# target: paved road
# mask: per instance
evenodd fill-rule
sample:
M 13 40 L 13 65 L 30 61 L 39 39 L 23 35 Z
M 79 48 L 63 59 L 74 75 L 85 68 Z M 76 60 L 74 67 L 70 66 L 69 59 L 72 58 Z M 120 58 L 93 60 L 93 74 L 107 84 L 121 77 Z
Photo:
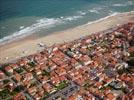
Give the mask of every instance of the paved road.
M 71 95 L 79 90 L 79 86 L 72 82 L 70 82 L 70 84 L 65 88 L 55 93 L 51 94 L 52 95 L 48 97 L 47 100 L 55 100 L 55 98 L 60 97 L 66 100 L 67 100 L 68 97 L 71 96 Z

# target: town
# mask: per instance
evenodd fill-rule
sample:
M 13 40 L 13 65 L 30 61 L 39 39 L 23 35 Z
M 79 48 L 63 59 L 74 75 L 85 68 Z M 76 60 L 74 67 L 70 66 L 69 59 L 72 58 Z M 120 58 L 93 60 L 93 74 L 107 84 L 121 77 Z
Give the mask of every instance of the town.
M 14 62 L 0 65 L 0 100 L 117 100 L 115 99 L 122 100 L 130 100 L 134 99 L 134 56 L 134 22 L 129 22 L 129 23 L 101 32 L 95 33 L 85 37 L 69 42 L 61 44 L 56 44 L 46 48 L 42 51 L 35 54 L 23 57 Z

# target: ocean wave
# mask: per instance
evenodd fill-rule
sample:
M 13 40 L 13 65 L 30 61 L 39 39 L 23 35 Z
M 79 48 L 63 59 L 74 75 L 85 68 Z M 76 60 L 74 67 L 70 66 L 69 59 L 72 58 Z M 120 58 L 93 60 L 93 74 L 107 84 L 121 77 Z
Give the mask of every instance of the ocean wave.
M 96 13 L 99 14 L 101 10 L 102 10 L 107 6 L 103 6 L 99 7 L 96 7 L 89 10 L 88 11 L 92 13 Z
M 36 23 L 28 27 L 20 26 L 19 30 L 20 28 L 20 30 L 16 32 L 11 35 L 5 37 L 1 39 L 0 40 L 0 46 L 2 43 L 2 45 L 9 42 L 13 41 L 13 40 L 22 38 L 27 36 L 33 33 L 40 31 L 42 29 L 48 29 L 54 27 L 54 26 L 62 24 L 68 22 L 75 20 L 77 20 L 77 19 L 82 17 L 82 15 L 77 15 L 79 16 L 70 16 L 66 17 L 54 18 L 45 18 L 37 20 Z
M 127 6 L 134 5 L 134 2 L 133 1 L 129 1 L 123 4 L 121 3 L 119 4 L 120 3 L 114 4 L 111 6 L 119 7 L 123 7 Z
M 66 17 L 63 19 L 64 23 L 66 21 L 71 21 L 76 20 L 80 18 L 82 18 L 82 16 L 72 16 L 68 17 Z
M 109 18 L 110 17 L 120 14 L 122 13 L 120 13 L 116 12 L 112 14 L 103 18 L 101 18 L 97 20 L 90 22 L 87 23 L 86 25 L 87 25 L 99 22 Z
M 40 31 L 42 29 L 47 29 L 55 26 L 56 25 L 61 25 L 67 22 L 73 21 L 83 17 L 82 15 L 78 15 L 76 16 L 72 16 L 64 17 L 62 16 L 58 18 L 44 18 L 36 21 L 36 23 L 28 27 L 21 26 L 19 27 L 23 27 L 21 30 L 16 32 L 11 35 L 5 37 L 1 39 L 0 40 L 0 45 L 3 45 L 4 44 L 12 41 L 18 39 L 25 37 L 33 33 Z M 103 18 L 98 19 L 100 20 L 91 21 L 93 22 L 89 22 L 86 24 L 90 24 L 94 23 L 99 22 L 112 16 L 114 16 L 118 14 L 123 14 L 118 12 L 112 12 L 112 10 L 110 14 L 109 12 L 110 15 Z M 130 11 L 130 12 L 134 12 L 134 11 Z
M 113 6 L 117 7 L 126 6 L 126 4 L 113 4 Z
M 127 5 L 134 5 L 134 1 L 129 1 L 128 0 Z
M 87 25 L 99 22 L 109 18 L 113 16 L 120 15 L 126 13 L 124 14 L 130 13 L 134 13 L 134 11 L 124 12 L 123 13 L 110 11 L 111 12 L 107 15 L 109 16 L 104 17 L 94 21 L 90 22 L 89 22 L 86 24 L 84 25 Z
M 25 26 L 20 26 L 19 29 L 23 29 L 24 27 Z
M 114 12 L 116 11 L 109 10 L 109 11 L 108 15 L 111 16 L 118 14 L 120 13 L 118 12 Z
M 84 25 L 87 25 L 99 22 L 109 18 L 113 16 L 125 14 L 123 13 L 127 14 L 128 13 L 134 13 L 134 11 L 129 11 L 131 12 L 125 12 L 121 13 L 119 12 L 115 12 L 110 15 L 107 16 L 94 21 L 90 22 L 89 22 L 86 24 Z
M 16 32 L 11 35 L 5 37 L 1 39 L 0 38 L 0 43 L 4 42 L 7 41 L 5 42 L 10 42 L 12 38 L 12 40 L 13 40 L 17 38 L 19 38 L 19 36 L 23 37 L 31 34 L 32 33 L 37 31 L 41 29 L 42 27 L 47 28 L 52 27 L 54 24 L 59 23 L 60 23 L 60 20 L 52 18 L 51 19 L 45 18 L 41 19 L 36 21 L 38 22 L 28 27 L 26 27 L 22 29 L 21 30 Z
M 83 16 L 84 15 L 86 15 L 86 12 L 82 11 L 78 11 L 77 13 Z
M 92 13 L 97 13 L 98 14 L 100 12 L 94 9 L 92 9 L 88 11 Z

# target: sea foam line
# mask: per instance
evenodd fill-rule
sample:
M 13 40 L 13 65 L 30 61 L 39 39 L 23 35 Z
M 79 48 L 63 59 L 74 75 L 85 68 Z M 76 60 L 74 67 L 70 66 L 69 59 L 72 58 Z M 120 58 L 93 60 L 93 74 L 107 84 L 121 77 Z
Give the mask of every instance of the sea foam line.
M 113 16 L 125 14 L 130 13 L 134 13 L 134 11 L 129 11 L 131 12 L 122 12 L 124 13 L 114 12 L 114 13 L 110 15 L 99 19 L 91 22 L 89 22 L 86 24 L 85 25 L 93 24 L 104 20 L 109 18 Z
M 82 15 L 74 16 L 63 17 L 57 18 L 44 18 L 36 21 L 38 22 L 28 27 L 25 27 L 24 29 L 24 27 L 19 31 L 16 32 L 11 35 L 5 37 L 1 39 L 0 40 L 0 45 L 2 45 L 6 43 L 8 43 L 17 39 L 19 39 L 27 36 L 32 34 L 33 33 L 40 31 L 42 28 L 45 29 L 51 28 L 52 27 L 56 27 L 54 26 L 58 25 L 68 22 L 75 20 L 79 19 L 77 18 L 82 18 L 83 15 L 81 14 Z
M 111 6 L 119 7 L 123 7 L 127 6 L 134 5 L 134 2 L 133 1 L 129 1 L 124 4 L 120 3 L 114 4 Z
M 44 18 L 36 21 L 38 22 L 28 27 L 24 28 L 23 29 L 19 31 L 14 33 L 14 34 L 7 36 L 1 39 L 0 40 L 0 45 L 2 45 L 8 43 L 17 39 L 19 39 L 27 36 L 33 33 L 38 31 L 43 28 L 50 28 L 55 26 L 56 25 L 62 24 L 67 22 L 67 21 L 71 22 L 70 21 L 76 20 L 83 17 L 81 16 L 83 15 L 78 15 L 80 16 L 71 16 L 67 17 L 53 18 Z M 114 13 L 110 15 L 103 18 L 101 18 L 97 20 L 90 22 L 89 22 L 86 24 L 84 25 L 87 25 L 99 22 L 109 18 L 110 17 L 120 14 L 128 13 L 132 12 L 133 14 L 134 12 L 134 11 L 130 11 L 130 12 L 119 13 Z

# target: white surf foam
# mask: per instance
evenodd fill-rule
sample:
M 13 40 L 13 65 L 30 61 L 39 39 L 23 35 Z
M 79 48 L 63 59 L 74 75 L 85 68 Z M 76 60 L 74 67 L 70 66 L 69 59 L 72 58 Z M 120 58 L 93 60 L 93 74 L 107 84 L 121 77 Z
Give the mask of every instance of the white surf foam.
M 95 7 L 89 10 L 88 11 L 92 13 L 96 13 L 99 14 L 101 10 L 102 10 L 107 6 L 103 6 L 99 7 Z
M 19 29 L 23 29 L 24 27 L 25 26 L 20 26 Z
M 22 38 L 31 34 L 37 32 L 43 28 L 43 29 L 47 29 L 56 26 L 54 25 L 59 25 L 64 23 L 76 20 L 83 17 L 82 15 L 77 15 L 79 16 L 70 16 L 66 17 L 54 18 L 44 18 L 36 21 L 38 22 L 28 27 L 26 27 L 22 29 L 21 30 L 16 32 L 11 35 L 5 37 L 1 39 L 0 40 L 0 45 L 2 45 L 6 43 L 10 42 L 14 40 Z M 98 19 L 100 20 L 91 21 L 93 22 L 89 22 L 86 24 L 90 24 L 94 23 L 99 22 L 108 18 L 112 16 L 114 16 L 118 14 L 123 14 L 121 13 L 115 12 L 110 15 L 103 18 Z M 133 12 L 134 12 L 134 11 L 130 11 Z
M 59 23 L 61 22 L 57 19 L 52 19 L 54 18 L 49 19 L 47 18 L 43 18 L 45 19 L 37 20 L 37 23 L 34 24 L 28 27 L 24 28 L 19 31 L 16 32 L 11 35 L 5 37 L 1 39 L 0 40 L 0 44 L 2 42 L 9 41 L 10 40 L 11 42 L 11 39 L 19 38 L 19 36 L 23 37 L 28 35 L 39 30 L 40 30 L 41 27 L 48 28 L 48 27 L 52 27 L 54 24 Z
M 86 12 L 82 11 L 78 11 L 77 13 L 83 16 L 84 15 L 86 15 Z
M 113 4 L 113 6 L 117 7 L 126 6 L 126 4 Z
M 86 25 L 87 25 L 99 22 L 109 18 L 110 17 L 114 16 L 118 14 L 119 14 L 121 13 L 116 13 L 118 12 L 114 13 L 110 15 L 103 18 L 101 18 L 97 20 L 90 22 L 87 23 Z
M 113 16 L 120 15 L 126 13 L 126 14 L 129 13 L 134 13 L 134 11 L 129 11 L 131 12 L 125 12 L 121 13 L 119 12 L 115 12 L 111 14 L 110 15 L 103 18 L 101 18 L 97 20 L 90 22 L 89 22 L 86 24 L 84 25 L 87 25 L 99 22 L 109 18 Z
M 62 20 L 65 21 L 69 21 L 78 20 L 76 19 L 83 17 L 81 16 L 69 16 L 71 17 L 66 17 Z
M 20 26 L 20 28 L 21 30 L 16 32 L 11 35 L 5 37 L 1 39 L 0 40 L 0 44 L 2 44 L 2 45 L 6 43 L 10 42 L 16 39 L 22 38 L 31 34 L 39 31 L 43 28 L 43 29 L 47 29 L 55 26 L 58 25 L 68 22 L 75 20 L 78 20 L 76 19 L 83 17 L 80 15 L 76 16 L 70 16 L 66 17 L 54 18 L 44 18 L 36 21 L 38 22 L 28 27 L 23 28 L 25 27 L 24 26 Z
M 96 11 L 98 10 L 92 9 L 88 11 L 92 13 L 97 13 L 98 14 L 100 12 Z
M 113 6 L 118 7 L 123 7 L 127 6 L 134 5 L 134 2 L 133 1 L 129 1 L 123 4 L 121 3 L 119 4 L 120 3 L 117 4 L 113 4 Z

